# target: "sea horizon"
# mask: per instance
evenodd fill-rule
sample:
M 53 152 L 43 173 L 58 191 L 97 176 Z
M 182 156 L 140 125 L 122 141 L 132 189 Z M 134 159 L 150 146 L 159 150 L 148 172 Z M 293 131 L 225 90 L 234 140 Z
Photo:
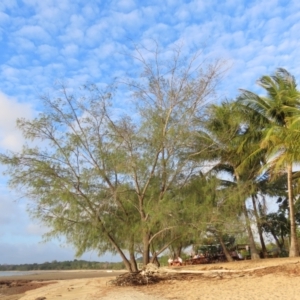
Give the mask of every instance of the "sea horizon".
M 10 277 L 19 276 L 30 275 L 42 273 L 44 271 L 36 270 L 32 270 L 30 271 L 0 271 L 0 277 Z

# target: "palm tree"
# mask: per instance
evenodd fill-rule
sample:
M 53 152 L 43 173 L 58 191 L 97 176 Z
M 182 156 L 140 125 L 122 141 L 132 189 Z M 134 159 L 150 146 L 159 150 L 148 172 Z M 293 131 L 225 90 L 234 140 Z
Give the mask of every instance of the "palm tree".
M 263 97 L 246 90 L 242 90 L 242 93 L 237 102 L 256 113 L 259 126 L 263 127 L 263 136 L 261 140 L 260 147 L 252 153 L 256 153 L 262 150 L 266 151 L 266 167 L 272 175 L 280 175 L 284 171 L 287 175 L 288 196 L 289 206 L 289 212 L 291 231 L 289 257 L 299 256 L 299 250 L 297 241 L 293 191 L 292 172 L 293 163 L 300 162 L 299 130 L 294 130 L 299 126 L 300 106 L 300 95 L 294 78 L 286 69 L 279 68 L 273 76 L 263 76 L 258 81 L 258 85 L 267 91 L 267 96 Z
M 203 123 L 204 130 L 198 133 L 198 139 L 196 144 L 197 152 L 196 157 L 206 161 L 212 162 L 213 166 L 212 170 L 216 172 L 225 172 L 231 175 L 234 180 L 233 182 L 226 182 L 223 180 L 224 185 L 234 186 L 236 190 L 237 202 L 245 217 L 252 257 L 252 259 L 259 259 L 259 255 L 256 249 L 255 243 L 251 227 L 247 208 L 245 202 L 247 198 L 251 196 L 252 189 L 247 188 L 253 185 L 260 169 L 261 157 L 258 155 L 252 155 L 250 159 L 245 163 L 246 158 L 255 150 L 254 136 L 252 128 L 246 123 L 253 124 L 248 122 L 240 109 L 234 103 L 224 102 L 220 105 L 213 105 L 208 108 L 207 114 L 207 118 Z

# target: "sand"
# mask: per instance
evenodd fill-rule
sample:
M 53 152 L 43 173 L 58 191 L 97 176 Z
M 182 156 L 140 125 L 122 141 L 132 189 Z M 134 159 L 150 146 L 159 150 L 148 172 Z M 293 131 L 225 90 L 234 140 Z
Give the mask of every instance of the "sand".
M 42 283 L 47 285 L 26 291 L 21 294 L 9 295 L 0 295 L 0 299 L 7 300 L 49 300 L 53 299 L 74 300 L 91 300 L 95 299 L 110 300 L 184 300 L 188 299 L 193 300 L 228 299 L 233 300 L 254 299 L 287 299 L 291 300 L 296 299 L 300 299 L 300 258 L 283 258 L 279 259 L 270 259 L 255 261 L 241 261 L 237 262 L 207 265 L 186 266 L 173 268 L 165 268 L 164 271 L 173 271 L 177 279 L 172 278 L 154 285 L 139 287 L 116 287 L 109 284 L 110 280 L 115 278 L 114 273 L 96 272 L 52 272 L 52 280 L 43 281 Z M 42 284 L 35 279 L 31 284 Z M 63 276 L 70 279 L 57 280 Z M 42 275 L 40 275 L 40 279 L 45 279 Z

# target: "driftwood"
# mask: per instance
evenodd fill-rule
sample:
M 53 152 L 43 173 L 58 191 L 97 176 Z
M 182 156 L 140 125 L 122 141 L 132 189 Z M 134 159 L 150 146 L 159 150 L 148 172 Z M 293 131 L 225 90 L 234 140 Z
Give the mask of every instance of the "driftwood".
M 118 286 L 134 286 L 147 285 L 157 283 L 161 280 L 161 278 L 155 275 L 150 275 L 152 274 L 145 275 L 141 273 L 143 272 L 135 272 L 133 273 L 128 273 L 122 274 L 116 277 L 116 279 L 110 281 L 110 284 Z

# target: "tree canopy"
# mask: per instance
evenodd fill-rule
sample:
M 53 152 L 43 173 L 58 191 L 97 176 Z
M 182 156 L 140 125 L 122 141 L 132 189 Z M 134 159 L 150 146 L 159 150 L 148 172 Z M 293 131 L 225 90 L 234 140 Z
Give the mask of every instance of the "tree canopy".
M 298 141 L 299 95 L 294 78 L 285 69 L 279 69 L 274 76 L 263 76 L 258 83 L 267 91 L 267 97 L 262 97 L 245 90 L 236 100 L 209 104 L 215 98 L 218 83 L 225 70 L 218 60 L 206 65 L 197 54 L 189 60 L 182 60 L 180 51 L 174 50 L 172 58 L 166 61 L 157 50 L 151 53 L 152 59 L 147 60 L 138 47 L 134 58 L 142 64 L 141 76 L 136 80 L 124 79 L 122 90 L 130 94 L 130 112 L 119 104 L 120 96 L 113 85 L 101 90 L 95 85 L 87 85 L 72 94 L 66 86 L 60 86 L 56 94 L 42 97 L 43 111 L 33 120 L 20 119 L 17 124 L 28 142 L 20 152 L 0 154 L 0 161 L 7 166 L 11 186 L 19 189 L 31 201 L 28 209 L 31 215 L 46 224 L 50 228 L 44 239 L 62 236 L 77 249 L 78 255 L 95 248 L 100 254 L 109 251 L 119 254 L 129 272 L 137 270 L 136 255 L 142 255 L 144 264 L 154 260 L 168 248 L 180 253 L 181 249 L 199 242 L 202 237 L 213 235 L 221 244 L 225 252 L 225 241 L 230 235 L 247 234 L 253 258 L 259 258 L 253 230 L 254 220 L 257 226 L 264 253 L 263 232 L 272 232 L 269 225 L 280 220 L 274 215 L 268 215 L 261 208 L 267 195 L 278 196 L 286 195 L 289 200 L 289 214 L 291 245 L 290 256 L 298 255 L 294 202 L 296 198 L 297 178 L 293 178 L 293 163 L 298 162 Z M 285 167 L 286 173 L 279 172 L 280 167 Z M 274 237 L 280 234 L 279 226 Z M 282 180 L 287 173 L 288 181 Z M 278 215 L 283 220 L 286 215 Z

